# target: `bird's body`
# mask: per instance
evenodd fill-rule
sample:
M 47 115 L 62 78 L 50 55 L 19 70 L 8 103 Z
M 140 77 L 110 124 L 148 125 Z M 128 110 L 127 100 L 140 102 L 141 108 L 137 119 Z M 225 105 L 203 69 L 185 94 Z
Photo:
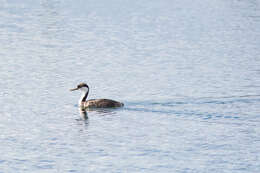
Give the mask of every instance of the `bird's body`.
M 87 101 L 81 103 L 83 107 L 88 108 L 106 108 L 121 107 L 123 106 L 123 103 L 118 102 L 113 100 L 107 99 L 91 99 Z
M 87 84 L 83 83 L 79 84 L 76 89 L 71 89 L 71 91 L 77 90 L 81 90 L 83 92 L 81 97 L 79 101 L 79 103 L 80 107 L 84 109 L 91 108 L 110 108 L 123 107 L 124 105 L 123 103 L 109 99 L 94 99 L 86 100 L 87 97 L 89 92 L 89 88 Z

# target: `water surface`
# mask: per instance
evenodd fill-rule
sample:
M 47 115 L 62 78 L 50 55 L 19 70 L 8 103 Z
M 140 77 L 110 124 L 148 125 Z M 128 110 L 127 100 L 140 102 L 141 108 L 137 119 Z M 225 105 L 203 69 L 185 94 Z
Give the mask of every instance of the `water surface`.
M 260 4 L 259 0 L 231 1 L 217 0 L 194 1 L 188 0 L 136 1 L 124 0 L 100 1 L 86 0 L 74 1 L 46 0 L 36 1 L 0 0 L 0 78 L 0 92 L 0 172 L 168 172 L 189 173 L 214 172 L 245 173 L 260 172 L 260 68 Z M 77 104 L 80 93 L 68 91 L 81 82 L 86 82 L 90 87 L 89 98 L 109 98 L 124 102 L 126 107 L 119 109 L 88 111 L 88 120 L 83 120 L 79 114 Z

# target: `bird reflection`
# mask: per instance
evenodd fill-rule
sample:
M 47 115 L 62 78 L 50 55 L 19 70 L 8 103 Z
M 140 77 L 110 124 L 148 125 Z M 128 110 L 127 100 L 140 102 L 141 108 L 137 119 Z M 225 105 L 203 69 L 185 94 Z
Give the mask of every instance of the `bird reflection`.
M 75 119 L 78 126 L 79 124 L 81 128 L 79 128 L 80 133 L 81 132 L 85 132 L 89 125 L 89 123 L 88 116 L 86 111 L 82 109 L 79 109 L 79 113 L 81 118 L 79 118 Z
M 95 108 L 86 108 L 85 111 L 88 112 L 92 112 L 102 116 L 116 114 L 115 110 L 119 109 L 117 108 L 106 108 L 108 109 L 102 108 L 97 108 L 99 109 Z
M 81 108 L 79 108 L 79 112 L 81 117 L 83 120 L 87 120 L 88 118 L 88 114 L 86 110 Z
M 78 108 L 81 119 L 82 120 L 88 120 L 88 113 L 92 112 L 91 113 L 91 114 L 96 115 L 103 116 L 110 115 L 114 115 L 116 114 L 116 110 L 118 110 L 118 108 L 110 109 L 112 108 L 108 109 L 110 108 L 104 109 L 100 108 L 96 109 L 98 108 L 84 108 L 80 107 Z

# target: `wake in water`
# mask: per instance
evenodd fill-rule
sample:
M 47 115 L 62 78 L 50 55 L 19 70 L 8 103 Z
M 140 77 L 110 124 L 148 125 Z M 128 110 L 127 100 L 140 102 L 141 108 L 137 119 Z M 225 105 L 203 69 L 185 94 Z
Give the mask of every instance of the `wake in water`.
M 173 100 L 161 101 L 148 101 L 126 102 L 125 110 L 136 112 L 142 112 L 171 115 L 182 116 L 198 117 L 204 119 L 239 119 L 248 117 L 250 113 L 247 111 L 250 107 L 251 113 L 255 108 L 255 111 L 259 111 L 255 107 L 255 105 L 259 105 L 260 101 L 260 95 L 244 95 L 242 96 L 235 96 L 213 97 L 203 97 L 195 98 L 191 97 L 181 98 L 177 98 Z

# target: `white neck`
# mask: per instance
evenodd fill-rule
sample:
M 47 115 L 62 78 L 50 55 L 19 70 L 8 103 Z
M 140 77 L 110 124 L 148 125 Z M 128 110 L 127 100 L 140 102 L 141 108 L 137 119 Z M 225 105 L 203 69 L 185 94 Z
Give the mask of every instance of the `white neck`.
M 78 102 L 79 104 L 80 105 L 81 105 L 82 99 L 85 97 L 86 93 L 84 92 L 82 92 L 81 96 Z
M 79 100 L 79 105 L 81 105 L 82 104 L 82 101 L 84 97 L 86 97 L 87 94 L 88 94 L 88 88 L 85 87 L 83 87 L 79 89 L 82 91 L 82 94 Z M 86 99 L 86 98 L 85 99 Z

